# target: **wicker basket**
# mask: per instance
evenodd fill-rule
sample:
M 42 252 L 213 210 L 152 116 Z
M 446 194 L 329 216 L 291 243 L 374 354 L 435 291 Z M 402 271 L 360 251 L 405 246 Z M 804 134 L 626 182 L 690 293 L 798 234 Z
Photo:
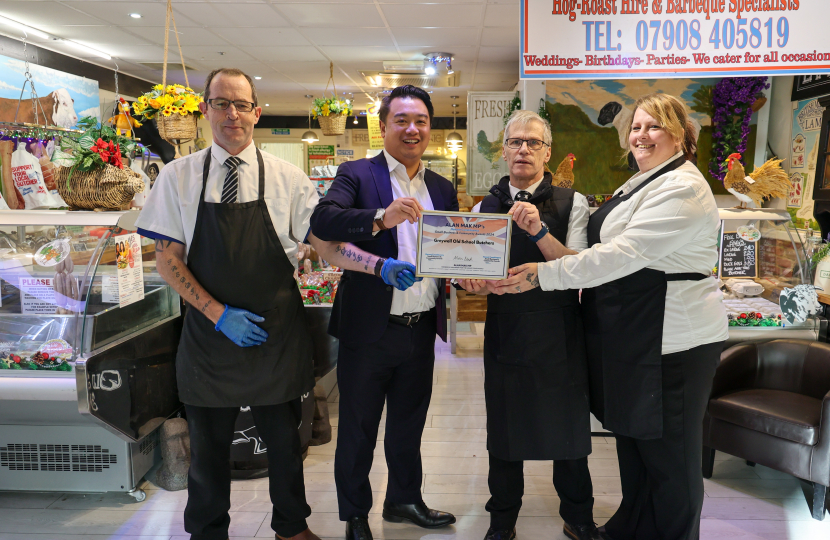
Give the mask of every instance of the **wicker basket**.
M 178 114 L 172 114 L 169 116 L 164 116 L 158 113 L 157 120 L 158 130 L 161 138 L 172 144 L 182 143 L 196 138 L 197 132 L 197 117 L 193 114 L 182 115 Z
M 331 114 L 328 116 L 317 116 L 323 135 L 330 136 L 342 135 L 345 133 L 347 117 L 342 114 Z
M 128 208 L 135 194 L 144 190 L 146 186 L 140 175 L 127 168 L 123 169 L 107 164 L 104 168 L 85 172 L 76 170 L 72 172 L 68 187 L 66 182 L 72 167 L 59 167 L 55 174 L 58 191 L 65 202 L 73 209 L 97 209 L 118 210 Z

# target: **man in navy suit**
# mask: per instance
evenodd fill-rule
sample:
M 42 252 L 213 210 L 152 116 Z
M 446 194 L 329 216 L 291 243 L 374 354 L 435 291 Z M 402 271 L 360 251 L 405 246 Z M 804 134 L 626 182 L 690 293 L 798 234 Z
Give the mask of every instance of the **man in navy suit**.
M 388 405 L 384 447 L 389 472 L 382 517 L 395 523 L 405 520 L 426 528 L 442 527 L 456 522 L 452 514 L 429 509 L 421 498 L 422 467 L 419 445 L 431 396 L 436 332 L 446 342 L 446 304 L 444 279 L 425 278 L 401 292 L 369 274 L 346 271 L 342 277 L 328 331 L 339 339 L 338 380 L 341 401 L 335 469 L 340 519 L 347 522 L 346 540 L 372 540 L 367 518 L 373 501 L 369 475 L 383 406 Z M 428 92 L 408 84 L 395 89 L 383 99 L 379 115 L 385 150 L 374 158 L 343 163 L 329 191 L 316 208 L 311 219 L 312 234 L 321 240 L 349 242 L 369 253 L 415 263 L 418 222 L 422 210 L 459 210 L 455 191 L 450 181 L 424 168 L 421 158 L 429 142 L 433 108 Z

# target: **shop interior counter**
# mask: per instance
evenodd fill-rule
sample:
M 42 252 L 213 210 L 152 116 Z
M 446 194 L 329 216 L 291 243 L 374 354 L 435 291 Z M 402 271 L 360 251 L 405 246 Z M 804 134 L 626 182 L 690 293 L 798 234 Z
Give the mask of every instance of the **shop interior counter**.
M 720 208 L 719 212 L 721 221 L 721 233 L 719 247 L 718 277 L 722 285 L 729 323 L 729 336 L 725 348 L 746 341 L 765 341 L 778 338 L 817 340 L 826 341 L 827 319 L 812 314 L 803 322 L 788 323 L 778 303 L 783 290 L 810 283 L 802 235 L 793 227 L 789 213 L 783 209 L 732 209 Z
M 0 211 L 0 404 L 4 411 L 0 421 L 0 490 L 75 491 L 129 491 L 139 498 L 144 495 L 133 488 L 159 457 L 157 427 L 180 409 L 175 381 L 174 361 L 181 327 L 181 298 L 156 273 L 154 247 L 134 232 L 137 212 L 16 211 Z

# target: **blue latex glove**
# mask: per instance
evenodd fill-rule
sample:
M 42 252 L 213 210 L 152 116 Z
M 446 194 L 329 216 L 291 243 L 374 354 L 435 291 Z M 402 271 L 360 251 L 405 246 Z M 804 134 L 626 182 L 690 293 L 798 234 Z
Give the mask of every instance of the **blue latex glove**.
M 261 345 L 268 337 L 268 333 L 255 324 L 263 322 L 265 319 L 246 310 L 235 308 L 225 305 L 225 310 L 214 328 L 218 331 L 221 331 L 232 341 L 240 347 L 247 347 Z
M 399 290 L 404 291 L 410 287 L 416 282 L 420 282 L 424 278 L 415 276 L 416 269 L 414 264 L 405 261 L 401 261 L 388 257 L 382 266 L 381 271 L 381 277 L 386 284 L 393 286 Z

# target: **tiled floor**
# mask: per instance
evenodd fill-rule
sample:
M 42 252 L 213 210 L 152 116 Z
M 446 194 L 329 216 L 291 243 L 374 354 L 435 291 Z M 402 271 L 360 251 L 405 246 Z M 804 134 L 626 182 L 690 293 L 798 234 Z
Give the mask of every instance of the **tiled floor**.
M 446 345 L 438 342 L 434 392 L 422 444 L 425 501 L 433 507 L 452 512 L 459 518 L 455 527 L 427 531 L 410 525 L 385 523 L 380 516 L 387 471 L 381 442 L 375 450 L 376 460 L 370 477 L 376 500 L 369 519 L 375 539 L 414 540 L 482 540 L 489 523 L 484 506 L 488 498 L 482 363 L 480 350 L 451 355 Z M 186 540 L 181 519 L 187 493 L 161 491 L 145 480 L 146 500 L 140 504 L 125 494 L 0 493 L 0 540 L 40 540 L 75 539 Z M 706 496 L 701 529 L 704 540 L 830 540 L 830 517 L 823 522 L 812 520 L 801 481 L 761 466 L 749 467 L 743 461 L 718 453 L 714 479 L 705 481 Z M 529 462 L 525 464 L 526 493 L 517 529 L 520 539 L 563 540 L 562 522 L 558 515 L 558 501 L 551 483 L 552 467 L 551 462 Z M 309 520 L 312 530 L 322 538 L 341 538 L 345 527 L 339 520 L 332 472 L 335 442 L 321 447 L 312 447 L 305 462 L 307 496 L 314 513 Z M 237 539 L 274 538 L 270 525 L 270 506 L 266 479 L 233 482 L 230 537 Z M 589 463 L 594 484 L 596 521 L 603 524 L 613 513 L 622 498 L 613 438 L 595 437 Z M 330 398 L 333 425 L 337 424 L 338 396 L 336 388 Z

